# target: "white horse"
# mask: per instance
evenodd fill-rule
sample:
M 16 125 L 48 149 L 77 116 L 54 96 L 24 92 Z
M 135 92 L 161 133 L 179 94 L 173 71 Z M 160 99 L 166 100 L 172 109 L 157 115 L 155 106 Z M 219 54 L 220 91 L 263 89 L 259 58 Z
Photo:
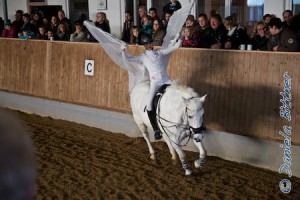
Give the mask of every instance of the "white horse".
M 195 160 L 194 164 L 197 169 L 204 164 L 206 152 L 202 144 L 203 134 L 203 120 L 204 110 L 202 106 L 205 100 L 206 95 L 199 98 L 192 88 L 181 86 L 175 82 L 167 88 L 158 105 L 156 111 L 159 126 L 163 133 L 163 138 L 167 144 L 172 156 L 172 160 L 176 161 L 176 151 L 178 155 L 186 175 L 190 175 L 192 172 L 187 162 L 185 153 L 182 149 L 182 141 L 188 137 L 193 137 L 193 141 L 199 150 L 200 154 L 199 159 Z M 155 153 L 150 141 L 147 127 L 152 128 L 146 112 L 144 110 L 146 104 L 149 87 L 149 82 L 143 82 L 136 86 L 135 86 L 130 95 L 130 101 L 134 119 L 143 135 L 148 145 L 151 159 L 155 159 Z

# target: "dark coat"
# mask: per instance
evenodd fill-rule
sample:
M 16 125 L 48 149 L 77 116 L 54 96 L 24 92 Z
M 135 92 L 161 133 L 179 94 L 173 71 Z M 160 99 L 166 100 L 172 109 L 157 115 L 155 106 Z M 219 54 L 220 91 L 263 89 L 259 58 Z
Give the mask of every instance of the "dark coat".
M 299 42 L 297 38 L 297 36 L 294 32 L 287 28 L 283 28 L 278 34 L 272 36 L 269 41 L 267 47 L 269 51 L 273 51 L 273 47 L 277 46 L 278 44 L 278 48 L 277 51 L 286 52 L 295 52 L 299 51 Z
M 166 4 L 163 8 L 163 11 L 164 13 L 169 12 L 173 12 L 178 10 L 182 7 L 180 2 L 178 1 L 176 1 L 175 4 L 173 4 L 170 2 Z
M 250 44 L 252 44 L 252 49 L 255 50 L 267 50 L 267 46 L 269 39 L 269 38 L 265 36 L 263 37 L 259 37 L 261 36 L 258 35 L 254 36 L 254 37 L 250 39 Z
M 122 41 L 123 41 L 127 43 L 130 43 L 131 29 L 133 26 L 134 25 L 132 20 L 130 21 L 124 22 L 123 26 L 122 35 L 122 39 L 121 37 Z
M 228 41 L 232 42 L 231 43 L 231 49 L 239 49 L 239 46 L 242 44 L 248 44 L 249 40 L 249 39 L 246 29 L 244 27 L 237 25 L 233 33 L 229 36 L 228 37 Z
M 223 49 L 224 49 L 226 41 L 227 41 L 227 31 L 224 25 L 222 24 L 220 24 L 218 28 L 215 30 L 211 29 L 213 30 L 210 33 L 210 37 L 209 35 L 210 39 L 209 38 L 210 42 L 210 46 L 214 44 L 219 44 L 220 48 Z

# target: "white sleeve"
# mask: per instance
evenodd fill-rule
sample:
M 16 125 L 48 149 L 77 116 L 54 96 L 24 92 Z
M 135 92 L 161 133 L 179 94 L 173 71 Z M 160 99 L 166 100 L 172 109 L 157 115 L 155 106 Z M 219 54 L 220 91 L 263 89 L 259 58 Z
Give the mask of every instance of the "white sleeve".
M 158 51 L 160 55 L 166 55 L 174 51 L 180 47 L 182 42 L 182 40 L 180 39 L 173 45 L 174 46 L 170 45 L 166 48 L 159 49 Z
M 140 57 L 139 56 L 135 56 L 128 54 L 126 50 L 124 50 L 123 52 L 122 50 L 122 55 L 123 59 L 124 59 L 131 62 L 141 62 Z

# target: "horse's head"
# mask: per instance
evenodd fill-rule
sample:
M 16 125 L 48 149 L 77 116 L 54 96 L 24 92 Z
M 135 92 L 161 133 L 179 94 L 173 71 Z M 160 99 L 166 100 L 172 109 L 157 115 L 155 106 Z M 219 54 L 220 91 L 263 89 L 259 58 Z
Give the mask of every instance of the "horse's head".
M 200 97 L 194 97 L 186 99 L 184 97 L 184 103 L 186 107 L 186 111 L 187 121 L 189 126 L 191 130 L 194 134 L 199 133 L 203 130 L 204 130 L 203 122 L 204 112 L 203 104 L 205 100 L 206 96 L 205 94 L 204 96 Z

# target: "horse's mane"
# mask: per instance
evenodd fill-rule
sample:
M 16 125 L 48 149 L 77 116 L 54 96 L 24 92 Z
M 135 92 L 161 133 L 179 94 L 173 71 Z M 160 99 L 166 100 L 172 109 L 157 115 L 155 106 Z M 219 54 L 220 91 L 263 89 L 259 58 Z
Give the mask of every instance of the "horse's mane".
M 170 93 L 172 92 L 179 93 L 185 98 L 198 97 L 198 95 L 192 88 L 188 87 L 185 85 L 180 84 L 179 81 L 173 81 L 173 82 L 170 87 L 167 88 L 167 91 L 168 89 Z

